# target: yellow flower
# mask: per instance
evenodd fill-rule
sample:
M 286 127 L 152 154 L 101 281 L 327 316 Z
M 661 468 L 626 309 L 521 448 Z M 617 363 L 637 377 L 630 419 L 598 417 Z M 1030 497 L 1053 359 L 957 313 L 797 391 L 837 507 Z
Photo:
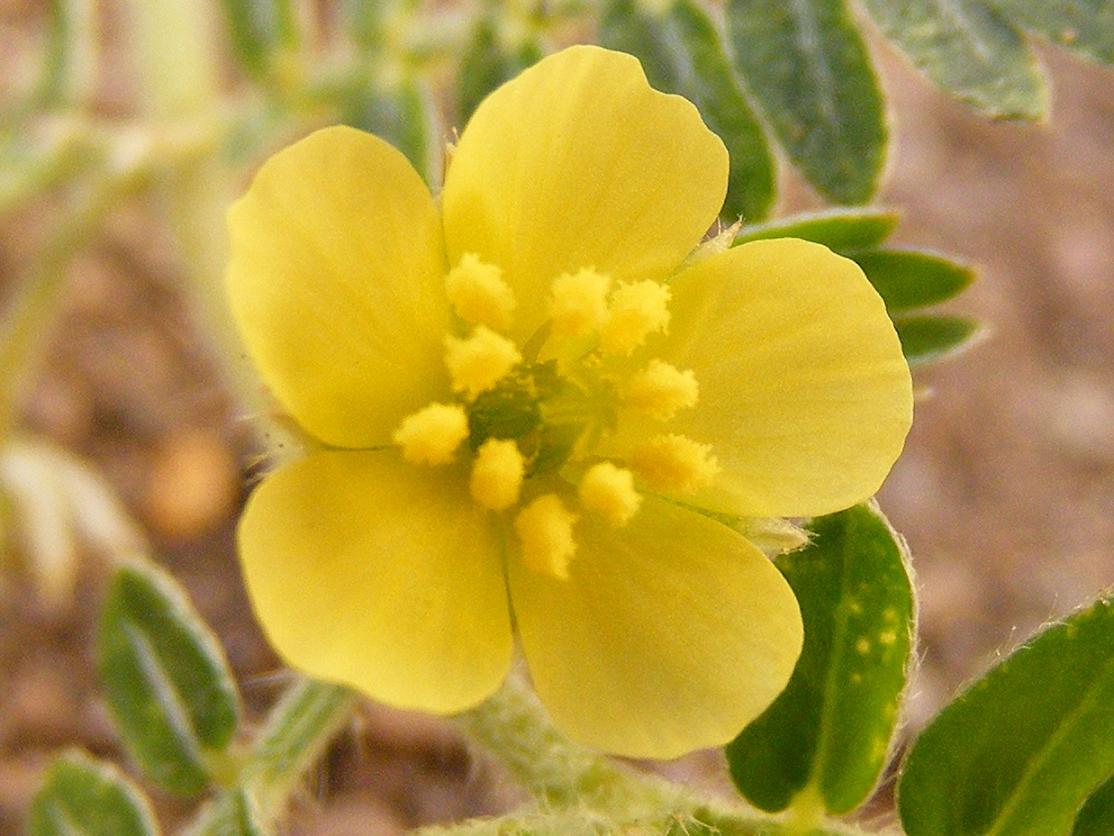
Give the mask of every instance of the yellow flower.
M 793 592 L 758 548 L 699 509 L 748 517 L 811 516 L 843 509 L 875 492 L 901 449 L 912 416 L 909 373 L 882 303 L 855 264 L 813 243 L 782 239 L 744 245 L 682 265 L 717 217 L 727 182 L 728 154 L 688 101 L 651 90 L 635 58 L 593 47 L 574 47 L 547 58 L 489 96 L 474 114 L 454 152 L 439 203 L 400 153 L 375 137 L 343 127 L 323 129 L 272 157 L 230 213 L 233 255 L 227 278 L 232 305 L 249 352 L 280 404 L 322 447 L 272 473 L 251 497 L 239 530 L 240 553 L 253 607 L 272 643 L 291 666 L 394 705 L 450 714 L 475 705 L 495 690 L 510 669 L 516 633 L 538 693 L 556 723 L 575 740 L 618 754 L 663 758 L 726 742 L 767 706 L 786 684 L 800 650 L 802 626 Z

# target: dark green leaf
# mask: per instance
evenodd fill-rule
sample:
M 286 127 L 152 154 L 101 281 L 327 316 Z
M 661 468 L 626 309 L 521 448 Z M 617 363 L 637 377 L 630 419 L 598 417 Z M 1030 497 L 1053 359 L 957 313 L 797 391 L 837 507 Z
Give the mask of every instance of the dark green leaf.
M 885 159 L 886 133 L 882 95 L 862 38 L 841 0 L 728 0 L 728 22 L 737 66 L 749 91 L 755 96 L 784 148 L 811 183 L 824 195 L 838 203 L 865 203 L 874 193 Z
M 277 53 L 296 47 L 298 35 L 294 10 L 291 0 L 221 0 L 224 10 L 234 52 L 250 75 L 258 79 L 266 77 L 272 68 L 272 62 Z
M 915 742 L 907 758 L 899 787 L 899 811 L 909 836 L 1005 835 L 1059 836 L 1071 833 L 1078 809 L 1114 772 L 1114 606 L 1110 600 L 1102 601 L 1039 634 L 970 687 L 935 718 Z
M 971 268 L 930 252 L 910 250 L 882 250 L 859 252 L 854 257 L 885 302 L 889 311 L 900 311 L 937 304 L 953 297 L 966 288 L 974 280 L 974 272 Z
M 150 778 L 170 791 L 186 795 L 200 792 L 209 784 L 208 755 L 225 750 L 237 726 L 239 705 L 236 688 L 220 647 L 173 579 L 153 565 L 137 562 L 124 564 L 117 570 L 102 617 L 98 641 L 100 669 L 113 717 L 129 750 Z
M 389 142 L 404 153 L 431 188 L 437 188 L 441 179 L 443 141 L 441 124 L 437 108 L 429 88 L 424 82 L 410 79 L 401 82 L 395 89 L 382 91 L 370 89 L 356 91 L 348 101 L 345 123 L 377 135 Z
M 770 811 L 784 810 L 804 791 L 806 798 L 817 796 L 827 811 L 841 815 L 855 808 L 868 796 L 885 764 L 908 671 L 913 630 L 914 602 L 904 545 L 875 507 L 863 505 L 815 520 L 809 526 L 813 540 L 805 548 L 779 557 L 776 563 L 798 596 L 805 628 L 804 649 L 789 684 L 770 708 L 728 745 L 726 752 L 733 780 L 745 796 L 758 807 Z
M 1072 832 L 1072 836 L 1110 836 L 1114 831 L 1114 774 L 1092 794 L 1077 815 Z
M 905 53 L 914 65 L 941 87 L 989 117 L 1037 119 L 1044 115 L 1047 107 L 1047 95 L 1043 77 L 1035 57 L 1020 34 L 1002 17 L 979 0 L 864 0 L 864 5 L 885 35 Z
M 981 323 L 970 318 L 942 315 L 906 316 L 902 315 L 894 318 L 894 324 L 901 343 L 903 352 L 910 366 L 924 365 L 947 358 L 969 348 L 986 333 Z
M 757 220 L 767 216 L 775 196 L 776 184 L 775 165 L 763 131 L 742 92 L 726 54 L 721 33 L 709 14 L 694 0 L 675 0 L 655 15 L 636 0 L 612 0 L 607 6 L 601 22 L 600 41 L 602 45 L 628 52 L 639 57 L 654 88 L 681 95 L 695 103 L 708 126 L 723 139 L 730 156 L 728 191 L 722 214 L 731 221 L 741 217 Z
M 540 59 L 544 53 L 542 45 L 536 38 L 528 37 L 522 42 L 512 45 L 506 44 L 500 34 L 498 14 L 488 12 L 477 18 L 458 71 L 458 125 L 464 125 L 475 109 L 490 92 Z
M 735 245 L 754 240 L 788 237 L 797 238 L 820 243 L 841 254 L 847 254 L 875 246 L 886 239 L 897 224 L 898 216 L 895 212 L 870 208 L 857 209 L 835 209 L 813 213 L 807 213 L 742 227 L 734 240 Z
M 47 773 L 45 782 L 31 802 L 27 831 L 32 836 L 154 836 L 158 830 L 147 799 L 111 765 L 99 762 L 80 752 L 71 752 L 55 761 Z
M 987 0 L 989 4 L 1022 28 L 1040 35 L 1066 49 L 1073 51 L 1086 58 L 1110 64 L 1114 62 L 1114 3 L 1109 0 Z

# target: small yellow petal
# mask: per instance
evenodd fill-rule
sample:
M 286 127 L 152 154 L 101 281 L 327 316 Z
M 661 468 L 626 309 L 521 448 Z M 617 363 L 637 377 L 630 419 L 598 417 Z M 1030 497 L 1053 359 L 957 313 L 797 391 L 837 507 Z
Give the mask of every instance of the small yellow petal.
M 446 290 L 450 302 L 459 316 L 469 323 L 485 325 L 495 329 L 504 330 L 510 326 L 515 303 L 513 292 L 505 281 L 500 267 L 483 261 L 475 253 L 465 253 L 457 264 L 446 277 Z
M 657 437 L 635 449 L 631 456 L 631 465 L 643 480 L 656 490 L 692 493 L 708 485 L 720 470 L 716 457 L 712 454 L 710 445 L 698 443 L 685 436 L 670 434 Z
M 453 390 L 474 398 L 479 394 L 494 387 L 522 358 L 514 343 L 482 325 L 476 327 L 471 336 L 465 339 L 448 336 L 445 341 L 446 347 L 445 361 L 451 378 Z
M 601 331 L 601 348 L 608 354 L 629 354 L 644 343 L 651 334 L 666 331 L 669 321 L 669 310 L 670 290 L 663 284 L 649 279 L 638 282 L 620 284 L 612 295 L 608 318 Z
M 554 493 L 539 496 L 517 515 L 514 524 L 521 546 L 523 561 L 532 571 L 562 579 L 568 578 L 568 568 L 577 546 L 571 530 L 578 517 L 566 509 L 560 499 Z
M 600 513 L 616 527 L 620 527 L 628 523 L 637 512 L 643 500 L 634 487 L 633 474 L 628 470 L 618 467 L 610 462 L 602 462 L 595 465 L 587 471 L 581 480 L 578 489 L 578 496 L 583 506 L 588 509 Z
M 455 404 L 433 403 L 406 417 L 392 435 L 393 442 L 401 447 L 404 459 L 414 464 L 439 465 L 451 463 L 457 448 L 468 435 L 468 418 L 463 408 Z
M 683 409 L 691 408 L 697 403 L 699 390 L 695 374 L 690 370 L 681 371 L 669 363 L 654 358 L 647 367 L 632 378 L 624 392 L 624 404 L 665 422 Z
M 525 462 L 514 440 L 489 439 L 478 449 L 469 484 L 471 497 L 480 505 L 490 510 L 499 511 L 510 507 L 518 501 L 525 470 Z
M 554 333 L 561 336 L 582 336 L 600 328 L 606 320 L 608 313 L 607 296 L 611 282 L 609 277 L 590 268 L 585 268 L 573 273 L 560 274 L 553 282 L 549 304 L 549 312 Z

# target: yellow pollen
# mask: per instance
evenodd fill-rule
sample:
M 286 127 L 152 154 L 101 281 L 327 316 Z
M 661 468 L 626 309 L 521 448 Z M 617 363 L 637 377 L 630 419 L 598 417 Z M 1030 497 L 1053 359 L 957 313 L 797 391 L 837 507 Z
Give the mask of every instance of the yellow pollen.
M 577 517 L 566 509 L 559 498 L 553 494 L 546 494 L 537 498 L 518 513 L 513 524 L 520 540 L 523 559 L 528 568 L 538 573 L 545 574 L 564 580 L 568 578 L 568 567 L 576 549 L 572 529 Z
M 578 489 L 578 494 L 581 504 L 587 509 L 598 512 L 608 519 L 614 527 L 620 527 L 628 523 L 637 512 L 641 504 L 642 498 L 634 488 L 633 473 L 606 461 L 597 464 L 590 468 L 581 479 Z
M 481 324 L 496 329 L 504 330 L 510 326 L 516 302 L 510 288 L 503 278 L 501 267 L 482 261 L 475 253 L 466 253 L 446 277 L 446 289 L 449 300 L 460 317 L 471 324 Z
M 559 336 L 582 336 L 600 328 L 608 316 L 607 296 L 611 282 L 609 277 L 590 268 L 584 268 L 575 273 L 563 273 L 553 281 L 549 307 L 553 333 Z
M 668 303 L 670 298 L 670 291 L 664 284 L 649 280 L 644 280 L 636 283 L 621 283 L 612 294 L 608 317 L 601 331 L 601 347 L 605 353 L 628 355 L 645 342 L 652 333 L 666 331 L 669 321 Z
M 468 422 L 466 413 L 461 406 L 438 403 L 432 403 L 405 418 L 394 432 L 391 440 L 401 448 L 404 459 L 414 464 L 437 465 L 447 464 L 453 461 L 455 450 L 468 435 Z
M 682 371 L 668 363 L 655 359 L 630 380 L 624 392 L 624 404 L 662 421 L 667 421 L 679 411 L 696 405 L 698 397 L 698 383 L 692 370 Z
M 646 483 L 656 490 L 686 493 L 692 493 L 708 485 L 720 469 L 709 445 L 698 443 L 682 435 L 670 434 L 657 437 L 632 451 L 630 462 L 633 468 Z
M 525 470 L 524 460 L 514 441 L 494 439 L 489 439 L 478 449 L 470 478 L 470 494 L 476 502 L 489 510 L 500 511 L 510 507 L 518 501 Z
M 470 399 L 493 387 L 522 359 L 513 341 L 480 324 L 467 339 L 449 336 L 445 338 L 446 351 L 445 360 L 450 376 L 453 391 L 465 393 Z

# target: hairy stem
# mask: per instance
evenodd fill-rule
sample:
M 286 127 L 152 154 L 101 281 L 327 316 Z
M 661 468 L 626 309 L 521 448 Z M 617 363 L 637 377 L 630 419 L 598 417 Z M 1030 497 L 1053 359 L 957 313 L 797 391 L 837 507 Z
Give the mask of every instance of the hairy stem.
M 191 836 L 217 836 L 230 832 L 229 823 L 241 815 L 240 798 L 246 797 L 254 814 L 266 825 L 278 820 L 285 810 L 289 798 L 320 759 L 328 745 L 349 720 L 357 697 L 346 688 L 307 679 L 301 680 L 287 690 L 274 707 L 238 773 L 235 787 L 225 792 L 203 809 L 199 817 L 185 832 Z

